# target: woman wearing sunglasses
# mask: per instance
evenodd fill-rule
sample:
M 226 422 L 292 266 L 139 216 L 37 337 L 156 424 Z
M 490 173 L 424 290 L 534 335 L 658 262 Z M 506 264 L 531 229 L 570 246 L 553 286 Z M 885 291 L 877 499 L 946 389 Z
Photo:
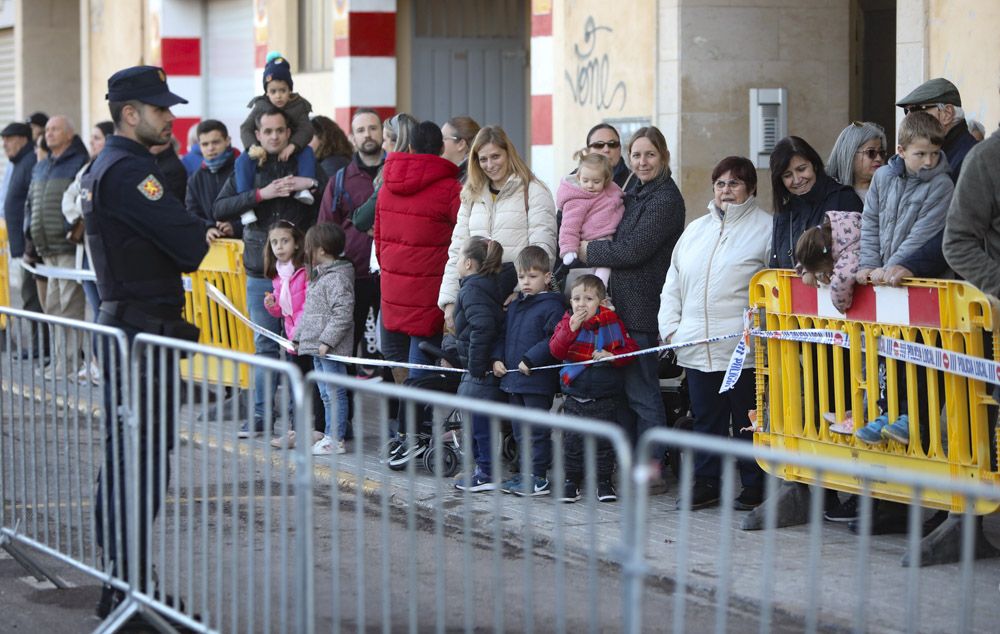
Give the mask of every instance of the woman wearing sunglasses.
M 613 170 L 613 180 L 620 187 L 624 189 L 627 180 L 631 172 L 626 162 L 622 157 L 620 136 L 617 130 L 612 125 L 605 123 L 599 123 L 590 129 L 587 135 L 587 146 L 584 150 L 583 154 L 598 153 L 607 156 Z
M 877 124 L 870 122 L 859 122 L 855 121 L 842 131 L 836 141 L 827 163 L 827 174 L 843 185 L 851 186 L 863 202 L 876 170 L 885 164 L 887 143 L 883 129 Z

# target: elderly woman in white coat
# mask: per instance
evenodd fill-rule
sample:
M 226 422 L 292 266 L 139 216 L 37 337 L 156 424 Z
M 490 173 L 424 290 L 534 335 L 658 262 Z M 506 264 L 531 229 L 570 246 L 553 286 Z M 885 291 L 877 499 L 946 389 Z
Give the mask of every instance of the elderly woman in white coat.
M 686 229 L 676 244 L 662 292 L 658 320 L 660 335 L 665 342 L 681 343 L 742 331 L 743 313 L 749 301 L 748 286 L 753 275 L 767 266 L 772 220 L 770 214 L 759 207 L 756 200 L 756 171 L 751 161 L 742 157 L 731 156 L 721 160 L 712 172 L 714 197 L 708 206 L 708 214 L 692 222 Z M 755 408 L 755 376 L 752 357 L 748 357 L 742 372 L 733 389 L 720 394 L 719 390 L 738 339 L 726 340 L 676 349 L 678 364 L 685 368 L 695 430 L 706 434 L 752 440 L 752 434 L 739 430 L 749 426 L 748 411 Z M 696 454 L 694 460 L 695 483 L 692 498 L 692 508 L 702 508 L 719 503 L 720 479 L 720 460 L 716 455 Z M 760 504 L 763 496 L 763 473 L 754 461 L 739 463 L 743 491 L 733 503 L 738 510 L 749 510 Z
M 557 230 L 554 200 L 548 188 L 537 179 L 521 158 L 503 129 L 496 125 L 480 129 L 473 142 L 468 163 L 467 180 L 461 192 L 461 204 L 451 240 L 449 255 L 439 294 L 438 305 L 444 311 L 447 326 L 453 329 L 453 310 L 459 287 L 457 264 L 462 246 L 470 236 L 483 236 L 499 242 L 503 249 L 504 269 L 501 274 L 502 289 L 509 294 L 516 284 L 516 275 L 511 264 L 525 246 L 538 245 L 554 260 L 557 252 Z

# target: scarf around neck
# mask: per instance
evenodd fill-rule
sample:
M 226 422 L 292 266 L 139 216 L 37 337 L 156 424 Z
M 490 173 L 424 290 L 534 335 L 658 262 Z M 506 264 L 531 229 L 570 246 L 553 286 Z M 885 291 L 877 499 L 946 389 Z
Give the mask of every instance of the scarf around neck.
M 280 292 L 278 301 L 283 316 L 291 316 L 293 313 L 293 308 L 290 287 L 290 281 L 296 270 L 294 261 L 290 260 L 284 263 L 280 262 L 276 262 L 276 270 L 281 281 Z
M 216 157 L 212 159 L 203 159 L 204 163 L 211 173 L 217 173 L 222 167 L 233 155 L 233 148 L 230 146 Z

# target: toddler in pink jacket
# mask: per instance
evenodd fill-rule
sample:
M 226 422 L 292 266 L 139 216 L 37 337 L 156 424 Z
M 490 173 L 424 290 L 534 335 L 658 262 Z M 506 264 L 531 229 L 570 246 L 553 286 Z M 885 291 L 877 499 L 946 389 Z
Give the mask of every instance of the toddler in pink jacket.
M 831 299 L 835 308 L 843 314 L 852 306 L 855 277 L 860 260 L 861 213 L 850 211 L 827 211 L 823 224 L 806 230 L 800 237 L 796 245 L 795 256 L 801 270 L 803 283 L 814 286 L 820 283 L 829 283 L 831 290 Z
M 559 233 L 559 250 L 564 264 L 568 266 L 576 260 L 580 242 L 612 238 L 624 213 L 623 192 L 612 179 L 613 170 L 606 156 L 592 153 L 581 158 L 576 174 L 566 177 L 560 184 L 556 198 L 556 207 L 562 210 L 562 222 Z M 607 285 L 610 273 L 610 268 L 599 268 L 594 272 Z
M 264 298 L 264 307 L 273 317 L 283 319 L 284 333 L 285 338 L 292 340 L 304 309 L 308 276 L 305 266 L 303 245 L 304 237 L 301 231 L 288 221 L 279 220 L 270 228 L 264 255 L 265 274 L 272 279 L 273 293 L 267 293 Z

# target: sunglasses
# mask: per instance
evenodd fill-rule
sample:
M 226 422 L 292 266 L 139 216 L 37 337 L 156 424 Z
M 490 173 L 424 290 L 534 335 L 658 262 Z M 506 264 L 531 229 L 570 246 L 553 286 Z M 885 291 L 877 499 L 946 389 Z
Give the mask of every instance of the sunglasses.
M 937 103 L 935 104 L 926 104 L 903 106 L 904 114 L 909 114 L 913 112 L 920 112 L 925 111 L 929 109 L 934 108 L 944 109 L 944 104 Z
M 884 159 L 886 158 L 886 154 L 885 150 L 870 148 L 867 149 L 856 151 L 856 154 L 862 154 L 866 156 L 869 160 L 873 160 L 877 157 Z
M 607 147 L 613 149 L 619 148 L 622 144 L 618 141 L 596 141 L 590 143 L 588 147 L 595 150 L 601 150 Z

